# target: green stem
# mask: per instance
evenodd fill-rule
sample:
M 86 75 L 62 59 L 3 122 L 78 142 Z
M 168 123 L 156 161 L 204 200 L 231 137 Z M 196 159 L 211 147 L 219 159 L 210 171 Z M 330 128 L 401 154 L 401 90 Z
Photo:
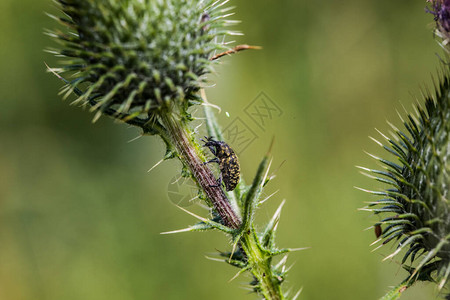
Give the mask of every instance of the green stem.
M 379 299 L 382 300 L 392 300 L 399 299 L 404 291 L 409 287 L 413 284 L 412 283 L 409 279 L 409 277 L 406 279 L 398 285 L 396 286 L 384 296 L 381 298 Z
M 221 188 L 215 187 L 217 185 L 217 181 L 213 173 L 207 166 L 203 164 L 203 160 L 200 158 L 202 155 L 198 146 L 193 140 L 187 125 L 182 123 L 182 121 L 175 118 L 173 114 L 160 114 L 161 122 L 166 129 L 173 145 L 177 151 L 183 164 L 189 168 L 200 187 L 205 193 L 222 219 L 225 225 L 233 229 L 238 229 L 242 223 L 241 219 L 233 209 L 225 194 Z
M 203 163 L 202 154 L 197 143 L 193 140 L 192 135 L 187 125 L 172 115 L 161 115 L 161 122 L 168 134 L 171 140 L 171 144 L 175 147 L 183 164 L 189 168 L 200 187 L 205 193 L 222 219 L 224 224 L 230 228 L 238 230 L 242 227 L 242 220 L 229 201 L 222 188 L 213 187 L 217 182 L 215 177 L 211 170 Z M 280 300 L 284 299 L 281 290 L 279 278 L 273 274 L 271 267 L 271 256 L 262 249 L 259 245 L 258 237 L 252 228 L 244 233 L 243 232 L 239 242 L 248 259 L 249 270 L 256 279 L 259 284 L 257 288 L 259 293 L 267 300 Z
M 275 275 L 273 273 L 271 266 L 271 256 L 264 252 L 259 246 L 258 239 L 252 228 L 252 230 L 244 233 L 241 239 L 241 245 L 248 258 L 248 262 L 252 275 L 256 278 L 259 283 L 259 293 L 264 296 L 265 299 L 270 300 L 280 300 L 285 299 L 281 290 L 281 280 Z
M 278 277 L 274 275 L 271 266 L 271 256 L 269 255 L 261 249 L 260 244 L 252 226 L 248 226 L 251 224 L 241 224 L 241 231 L 248 227 L 247 232 L 242 232 L 242 236 L 239 241 L 239 243 L 246 255 L 248 260 L 248 268 L 259 284 L 258 287 L 258 293 L 262 294 L 266 300 L 278 300 L 285 299 L 281 290 L 281 281 Z M 205 105 L 204 110 L 207 124 L 208 134 L 215 137 L 220 140 L 223 140 L 220 127 L 209 105 Z M 268 155 L 266 155 L 264 163 L 260 167 L 256 181 L 260 180 L 263 176 L 264 171 L 268 160 Z M 228 193 L 231 201 L 239 208 L 238 202 L 239 196 L 235 191 Z M 201 94 L 204 102 L 208 103 L 203 89 Z M 247 219 L 246 215 L 243 220 Z M 246 197 L 250 197 L 248 193 Z

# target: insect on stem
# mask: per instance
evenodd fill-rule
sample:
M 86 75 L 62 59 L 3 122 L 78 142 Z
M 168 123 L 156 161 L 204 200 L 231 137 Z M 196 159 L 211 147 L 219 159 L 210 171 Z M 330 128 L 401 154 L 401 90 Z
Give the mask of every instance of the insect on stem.
M 216 157 L 204 163 L 204 164 L 211 163 L 219 163 L 220 175 L 217 181 L 217 186 L 220 187 L 222 182 L 225 184 L 226 191 L 230 191 L 234 190 L 239 182 L 240 178 L 240 168 L 238 159 L 235 153 L 229 145 L 222 141 L 217 141 L 210 137 L 205 137 L 206 140 L 200 139 L 204 143 L 203 147 L 208 147 L 212 153 Z

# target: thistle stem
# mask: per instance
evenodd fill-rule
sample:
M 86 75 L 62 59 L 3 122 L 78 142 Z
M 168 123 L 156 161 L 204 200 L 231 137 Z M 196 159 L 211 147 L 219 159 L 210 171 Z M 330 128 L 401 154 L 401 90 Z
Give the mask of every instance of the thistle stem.
M 172 145 L 175 147 L 183 164 L 189 168 L 200 187 L 205 193 L 222 219 L 224 224 L 230 228 L 237 230 L 241 228 L 242 222 L 240 217 L 233 208 L 224 192 L 222 188 L 215 187 L 217 181 L 213 173 L 207 166 L 203 164 L 202 156 L 198 144 L 192 139 L 192 135 L 187 125 L 172 115 L 165 114 L 160 116 L 162 125 L 164 126 L 170 137 Z M 280 282 L 273 273 L 271 266 L 271 257 L 264 252 L 259 246 L 258 237 L 252 229 L 242 234 L 239 242 L 248 259 L 251 274 L 259 281 L 259 292 L 266 300 L 280 300 L 284 299 L 280 286 Z
M 406 279 L 398 285 L 396 286 L 384 296 L 379 300 L 395 300 L 400 298 L 402 294 L 406 289 L 412 285 L 411 281 L 410 283 L 409 281 L 409 277 Z
M 233 209 L 222 188 L 215 186 L 217 185 L 217 181 L 212 171 L 205 165 L 203 163 L 200 150 L 197 144 L 192 140 L 192 136 L 186 124 L 175 118 L 173 114 L 161 114 L 161 121 L 171 138 L 172 143 L 179 155 L 179 157 L 183 164 L 189 168 L 200 187 L 205 193 L 222 219 L 223 223 L 230 228 L 234 229 L 238 229 L 242 223 L 241 219 Z
M 243 234 L 241 241 L 241 245 L 248 258 L 248 262 L 251 267 L 250 271 L 254 277 L 258 280 L 260 289 L 259 293 L 263 295 L 266 300 L 280 300 L 285 299 L 281 290 L 281 281 L 274 276 L 271 266 L 271 257 L 265 253 L 258 245 L 257 237 L 253 230 Z

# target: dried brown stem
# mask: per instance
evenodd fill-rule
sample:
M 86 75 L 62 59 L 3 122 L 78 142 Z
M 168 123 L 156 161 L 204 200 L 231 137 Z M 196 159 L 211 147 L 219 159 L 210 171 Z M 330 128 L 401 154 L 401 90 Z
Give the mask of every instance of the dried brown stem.
M 262 47 L 258 46 L 252 46 L 244 44 L 243 45 L 239 45 L 231 49 L 224 52 L 218 54 L 214 56 L 210 59 L 212 61 L 224 56 L 234 54 L 240 51 L 252 49 L 257 50 L 262 49 Z

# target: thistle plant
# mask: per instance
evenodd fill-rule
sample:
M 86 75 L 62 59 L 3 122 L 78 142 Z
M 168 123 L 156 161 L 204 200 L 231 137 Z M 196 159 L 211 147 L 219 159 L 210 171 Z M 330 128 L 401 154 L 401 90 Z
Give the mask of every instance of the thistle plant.
M 436 283 L 443 294 L 449 293 L 442 288 L 449 289 L 450 265 L 450 142 L 450 63 L 443 63 L 438 77 L 434 82 L 434 92 L 426 91 L 422 95 L 424 99 L 415 106 L 415 114 L 408 114 L 402 120 L 405 129 L 401 130 L 390 124 L 393 130 L 391 138 L 380 133 L 386 142 L 384 144 L 374 139 L 377 143 L 394 157 L 394 161 L 371 155 L 384 166 L 382 170 L 361 168 L 366 175 L 388 186 L 384 191 L 367 191 L 381 199 L 370 202 L 364 209 L 372 212 L 377 215 L 383 215 L 382 219 L 374 224 L 377 239 L 374 244 L 381 243 L 380 247 L 390 243 L 396 243 L 396 249 L 384 259 L 391 259 L 402 253 L 401 265 L 409 273 L 405 279 L 382 299 L 396 299 L 409 287 L 418 281 L 430 281 Z M 432 8 L 426 10 L 435 16 L 436 26 L 435 33 L 446 52 L 450 49 L 448 43 L 450 35 L 450 1 L 432 1 Z
M 275 264 L 272 259 L 278 255 L 283 255 L 295 249 L 278 249 L 275 244 L 275 235 L 283 202 L 268 223 L 261 231 L 257 231 L 254 222 L 254 216 L 257 209 L 266 199 L 262 199 L 263 188 L 270 180 L 269 171 L 271 163 L 270 151 L 264 156 L 251 185 L 246 185 L 242 179 L 233 191 L 223 191 L 206 161 L 205 148 L 198 144 L 199 138 L 191 127 L 191 123 L 195 118 L 192 114 L 192 107 L 201 106 L 204 110 L 208 134 L 218 140 L 223 140 L 220 129 L 202 88 L 206 81 L 205 75 L 213 71 L 213 66 L 225 55 L 253 47 L 242 45 L 229 49 L 223 41 L 229 36 L 237 34 L 227 28 L 235 22 L 228 20 L 230 8 L 225 6 L 227 1 L 195 0 L 188 1 L 174 0 L 55 0 L 64 16 L 50 16 L 62 25 L 59 29 L 47 32 L 60 46 L 49 50 L 60 58 L 60 67 L 48 69 L 66 83 L 61 92 L 65 97 L 76 94 L 75 104 L 86 108 L 95 113 L 94 121 L 103 115 L 140 128 L 143 135 L 159 135 L 166 145 L 166 154 L 161 161 L 178 158 L 182 167 L 181 176 L 193 178 L 198 187 L 198 195 L 209 207 L 208 216 L 203 217 L 184 210 L 198 219 L 198 223 L 184 229 L 170 232 L 218 230 L 228 235 L 231 241 L 230 251 L 219 253 L 222 260 L 240 269 L 238 275 L 246 271 L 252 275 L 251 289 L 266 299 L 295 299 L 299 294 L 289 296 L 282 292 L 281 285 L 286 275 L 286 255 Z

